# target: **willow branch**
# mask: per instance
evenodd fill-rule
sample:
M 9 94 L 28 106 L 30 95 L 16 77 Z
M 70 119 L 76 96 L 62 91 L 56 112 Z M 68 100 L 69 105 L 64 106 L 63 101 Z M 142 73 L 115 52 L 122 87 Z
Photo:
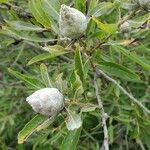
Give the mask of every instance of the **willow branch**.
M 96 69 L 96 73 L 99 75 L 102 75 L 103 76 L 108 80 L 115 84 L 125 95 L 129 97 L 132 102 L 136 104 L 141 108 L 148 114 L 150 114 L 150 110 L 149 110 L 140 102 L 129 93 L 120 85 L 117 81 L 110 77 L 101 70 L 100 69 Z
M 108 117 L 107 113 L 105 113 L 101 98 L 99 94 L 100 89 L 99 88 L 98 84 L 97 83 L 97 76 L 95 73 L 94 82 L 95 90 L 98 104 L 100 109 L 101 109 L 102 117 L 102 122 L 104 134 L 104 140 L 103 144 L 104 150 L 109 150 L 109 142 L 108 131 L 106 122 Z
M 141 140 L 137 140 L 137 143 L 140 145 L 141 149 L 142 150 L 146 150 Z

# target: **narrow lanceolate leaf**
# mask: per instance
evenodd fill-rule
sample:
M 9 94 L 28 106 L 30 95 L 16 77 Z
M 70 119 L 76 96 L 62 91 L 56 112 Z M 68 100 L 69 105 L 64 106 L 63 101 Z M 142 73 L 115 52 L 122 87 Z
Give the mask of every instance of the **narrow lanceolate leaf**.
M 97 6 L 99 2 L 96 0 L 91 0 L 93 1 L 89 1 L 88 12 L 87 11 L 87 16 L 88 16 L 92 15 L 89 13 Z
M 50 19 L 51 17 L 55 20 L 58 21 L 59 17 L 59 14 L 60 4 L 59 0 L 42 0 L 42 2 L 45 12 L 49 15 Z
M 48 28 L 50 28 L 51 24 L 50 20 L 47 16 L 47 15 L 44 10 L 42 6 L 42 1 L 40 0 L 29 0 L 29 8 L 31 12 L 37 21 L 45 27 Z
M 112 34 L 116 33 L 117 29 L 117 24 L 109 24 L 100 22 L 99 20 L 94 17 L 93 18 L 93 19 L 96 23 L 98 27 L 99 28 L 105 32 L 105 33 Z
M 68 117 L 66 121 L 66 125 L 68 130 L 74 130 L 80 128 L 82 124 L 81 115 L 80 114 L 76 114 L 76 113 L 69 110 L 68 111 Z
M 57 114 L 54 115 L 47 119 L 38 126 L 35 131 L 37 131 L 37 132 L 45 128 L 46 128 L 52 124 L 55 120 L 57 116 Z
M 47 46 L 43 47 L 44 50 L 49 52 L 52 53 L 56 53 L 54 54 L 58 53 L 67 51 L 68 50 L 63 47 L 59 45 L 54 45 L 52 46 Z
M 49 76 L 47 68 L 45 64 L 41 64 L 40 66 L 41 74 L 43 81 L 44 82 L 46 87 L 52 87 L 52 84 L 50 79 Z
M 77 129 L 72 131 L 69 131 L 68 134 L 67 134 L 62 142 L 60 149 L 61 150 L 76 150 L 77 145 L 80 137 L 81 131 L 82 128 Z
M 146 63 L 149 61 L 146 61 L 135 53 L 131 52 L 120 46 L 113 46 L 114 49 L 118 52 L 120 52 L 127 57 L 133 61 L 140 65 L 144 68 L 148 70 L 150 70 L 150 64 Z
M 57 40 L 50 38 L 42 38 L 38 37 L 34 34 L 30 34 L 29 36 L 29 33 L 24 31 L 17 31 L 7 27 L 3 26 L 3 28 L 0 32 L 0 34 L 8 35 L 9 36 L 17 39 L 21 39 L 29 41 L 38 42 L 52 42 Z
M 99 4 L 90 11 L 88 15 L 91 16 L 99 17 L 100 16 L 104 14 L 108 14 L 115 8 L 113 3 L 109 2 L 103 2 Z
M 82 82 L 84 83 L 85 79 L 85 75 L 84 68 L 83 64 L 80 50 L 80 46 L 78 45 L 76 49 L 75 58 L 75 70 L 77 70 L 78 75 L 79 75 Z
M 51 29 L 57 34 L 59 34 L 59 28 L 57 22 L 58 24 L 59 16 L 60 4 L 59 0 L 41 0 L 41 4 L 44 11 L 48 19 L 50 20 L 51 24 Z
M 46 29 L 40 27 L 36 25 L 34 25 L 28 22 L 18 21 L 6 21 L 8 25 L 12 28 L 16 30 L 23 31 L 42 31 Z
M 109 139 L 110 143 L 112 144 L 114 140 L 114 128 L 111 124 L 108 129 Z
M 86 9 L 86 0 L 75 0 L 74 2 L 75 8 L 79 10 L 84 13 L 85 13 Z
M 13 69 L 8 68 L 8 71 L 13 75 L 20 80 L 22 80 L 25 84 L 29 85 L 33 88 L 40 89 L 38 88 L 42 87 L 42 83 L 37 79 L 31 76 L 25 75 L 20 73 L 20 72 L 12 70 Z
M 73 97 L 75 98 L 80 97 L 83 93 L 84 91 L 83 84 L 78 74 L 77 75 L 77 71 L 74 71 L 71 75 L 70 79 L 71 85 L 71 89 L 73 93 Z
M 88 106 L 86 105 L 82 107 L 81 112 L 89 112 L 96 111 L 94 110 L 99 107 L 95 106 Z
M 97 65 L 101 68 L 99 69 L 101 69 L 105 71 L 110 74 L 123 79 L 128 80 L 140 80 L 140 77 L 133 71 L 128 68 L 127 68 L 124 66 L 111 62 L 102 62 Z
M 139 16 L 134 19 L 130 20 L 129 21 L 131 27 L 136 28 L 141 26 L 148 20 L 150 20 L 150 13 L 147 14 Z
M 69 53 L 67 51 L 63 51 L 62 53 L 61 51 L 58 53 L 44 53 L 36 56 L 31 59 L 28 63 L 28 65 L 30 65 L 37 62 L 49 59 L 49 60 L 54 58 L 58 56 L 65 55 L 63 54 Z
M 63 73 L 62 73 L 58 74 L 58 75 L 55 79 L 55 86 L 58 90 L 59 89 L 60 92 L 65 93 L 67 91 L 68 87 L 68 82 L 65 80 L 63 80 Z
M 25 142 L 29 136 L 35 132 L 37 127 L 41 124 L 46 120 L 46 117 L 41 115 L 36 115 L 33 119 L 29 121 L 19 133 L 18 136 L 18 144 L 21 144 Z

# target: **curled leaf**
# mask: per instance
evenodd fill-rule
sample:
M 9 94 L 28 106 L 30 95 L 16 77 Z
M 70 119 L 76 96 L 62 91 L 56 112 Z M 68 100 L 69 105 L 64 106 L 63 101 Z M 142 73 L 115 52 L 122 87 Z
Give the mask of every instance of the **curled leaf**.
M 68 113 L 68 117 L 66 121 L 66 125 L 68 130 L 74 130 L 80 128 L 82 124 L 81 115 L 79 114 L 74 113 L 76 112 L 71 112 L 69 109 Z

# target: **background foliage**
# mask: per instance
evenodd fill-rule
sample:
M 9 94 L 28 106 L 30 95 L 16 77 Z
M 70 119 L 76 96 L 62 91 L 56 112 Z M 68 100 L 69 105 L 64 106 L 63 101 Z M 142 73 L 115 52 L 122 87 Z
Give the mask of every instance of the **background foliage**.
M 135 5 L 130 1 L 122 0 L 117 0 L 113 1 L 109 0 L 104 1 L 92 0 L 28 0 L 0 0 L 0 89 L 0 149 L 4 150 L 9 149 L 43 149 L 48 150 L 52 149 L 71 150 L 75 149 L 84 150 L 97 150 L 102 146 L 104 138 L 101 118 L 103 117 L 98 105 L 94 85 L 95 67 L 104 72 L 115 80 L 148 109 L 150 106 L 149 102 L 150 96 L 149 78 L 150 62 L 150 34 L 149 25 L 150 13 L 146 10 Z M 100 78 L 95 82 L 101 86 L 99 92 L 105 111 L 108 115 L 107 123 L 110 149 L 115 150 L 133 149 L 137 150 L 139 149 L 146 150 L 150 149 L 150 130 L 150 125 L 149 114 L 141 108 L 138 104 L 133 102 L 128 96 L 123 93 L 117 85 L 110 81 L 104 76 L 100 74 Z M 27 96 L 38 89 L 51 86 L 57 87 L 65 96 L 65 101 L 66 109 L 62 111 L 52 124 L 51 119 L 35 114 L 25 100 Z M 65 4 L 74 7 L 82 12 L 89 17 L 89 21 L 86 35 L 76 40 L 60 39 L 58 23 L 60 4 Z M 72 128 L 72 123 L 76 126 L 81 123 L 81 119 L 83 124 L 81 128 L 70 131 L 66 128 Z M 129 25 L 125 32 L 120 29 L 122 24 L 128 20 Z M 28 138 L 27 138 L 30 133 L 34 133 Z

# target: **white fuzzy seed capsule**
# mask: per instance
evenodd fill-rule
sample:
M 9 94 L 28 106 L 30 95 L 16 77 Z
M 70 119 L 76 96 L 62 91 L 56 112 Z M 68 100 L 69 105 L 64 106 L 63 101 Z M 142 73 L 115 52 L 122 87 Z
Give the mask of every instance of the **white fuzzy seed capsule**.
M 87 19 L 85 15 L 81 12 L 76 9 L 70 7 L 63 4 L 64 5 L 61 5 L 59 21 L 59 25 L 60 33 L 63 37 L 72 38 L 70 39 L 75 39 L 81 36 L 85 33 L 87 26 Z
M 128 33 L 132 30 L 131 29 L 130 25 L 128 21 L 124 22 L 124 23 L 120 25 L 120 31 L 123 33 Z
M 55 114 L 61 110 L 62 110 L 62 109 L 64 105 L 63 96 L 59 91 L 58 89 L 54 88 L 44 88 L 42 89 L 41 89 L 33 93 L 33 94 L 26 98 L 26 100 L 31 106 L 35 112 L 45 115 L 51 116 Z

